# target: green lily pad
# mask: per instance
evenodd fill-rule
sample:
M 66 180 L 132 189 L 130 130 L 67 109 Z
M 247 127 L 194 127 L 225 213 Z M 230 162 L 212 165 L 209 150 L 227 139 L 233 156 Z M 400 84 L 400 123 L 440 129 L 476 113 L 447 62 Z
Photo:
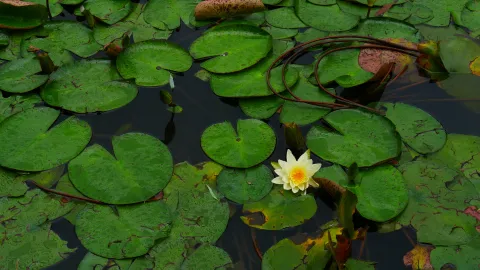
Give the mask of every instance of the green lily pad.
M 289 38 L 293 37 L 298 34 L 298 30 L 296 29 L 290 29 L 280 28 L 269 25 L 262 27 L 262 31 L 263 30 L 269 33 L 274 40 L 288 39 Z
M 439 162 L 453 169 L 461 171 L 468 178 L 480 178 L 480 137 L 471 135 L 453 134 L 448 134 L 445 146 L 438 152 L 428 156 L 428 160 L 434 160 L 435 162 Z
M 281 8 L 275 9 L 265 12 L 265 20 L 271 25 L 275 27 L 282 28 L 298 28 L 307 27 L 295 14 L 294 9 L 289 7 L 285 7 Z
M 0 30 L 0 48 L 3 48 L 8 46 L 10 42 L 10 39 L 8 33 L 4 31 Z
M 90 12 L 94 16 L 100 20 L 108 24 L 112 24 L 116 23 L 124 18 L 129 15 L 133 8 L 133 3 L 129 0 L 88 0 L 83 3 L 84 8 Z
M 115 157 L 110 154 L 106 149 L 99 145 L 90 146 L 81 154 L 69 163 L 69 176 L 72 182 L 79 191 L 89 197 L 111 204 L 130 204 L 145 201 L 159 193 L 167 184 L 172 176 L 173 166 L 172 156 L 165 145 L 159 140 L 149 135 L 138 133 L 129 133 L 113 137 L 112 141 Z
M 395 126 L 402 139 L 407 145 L 420 154 L 426 154 L 435 152 L 441 149 L 445 144 L 447 135 L 442 125 L 428 113 L 418 108 L 402 103 L 381 103 L 381 106 L 386 109 L 386 116 Z
M 332 256 L 327 246 L 328 240 L 328 232 L 323 232 L 318 235 L 312 236 L 299 235 L 298 237 L 291 239 L 287 238 L 280 241 L 266 251 L 262 261 L 262 269 L 267 270 L 272 270 L 283 269 L 287 270 L 296 269 L 325 269 Z M 331 234 L 333 243 L 335 240 L 336 233 Z M 333 231 L 338 231 L 338 229 L 334 227 Z
M 274 5 L 278 4 L 283 0 L 262 0 L 263 3 L 269 5 Z
M 315 173 L 314 178 L 324 178 L 336 183 L 343 187 L 347 187 L 349 183 L 348 175 L 346 173 L 342 167 L 336 164 L 331 165 L 333 166 L 326 167 L 322 167 L 319 171 Z
M 434 11 L 429 8 L 422 5 L 416 4 L 414 5 L 409 2 L 408 2 L 404 5 L 407 6 L 410 10 L 410 18 L 409 16 L 407 20 L 406 18 L 406 22 L 417 25 L 418 24 L 422 24 L 427 22 L 433 19 L 434 17 Z
M 0 198 L 0 208 L 2 215 L 0 218 L 0 222 L 2 222 L 2 229 L 5 229 L 7 234 L 12 234 L 25 231 L 53 220 L 66 214 L 73 208 L 73 205 L 69 203 L 63 203 L 58 196 L 52 196 L 48 195 L 42 191 L 37 189 L 26 192 L 25 196 L 14 198 Z
M 360 49 L 351 49 L 353 50 L 338 51 L 330 54 L 323 58 L 320 63 L 318 69 L 319 77 L 321 84 L 327 84 L 336 81 L 341 86 L 345 88 L 351 87 L 365 83 L 371 79 L 374 75 L 373 73 L 366 71 L 359 66 L 358 59 L 360 53 Z
M 68 21 L 53 21 L 45 24 L 40 36 L 47 36 L 44 38 L 33 38 L 25 41 L 24 47 L 28 48 L 32 46 L 45 51 L 49 52 L 49 55 L 53 53 L 59 54 L 66 50 L 70 51 L 79 56 L 85 58 L 93 55 L 102 49 L 102 46 L 95 42 L 93 35 L 93 31 L 82 24 L 78 22 Z
M 480 30 L 480 4 L 479 2 L 474 0 L 470 0 L 466 5 L 461 14 L 461 19 L 462 23 L 461 24 L 466 27 L 471 31 L 475 31 Z
M 218 73 L 228 73 L 243 70 L 257 63 L 268 54 L 272 47 L 272 38 L 268 33 L 254 26 L 248 25 L 227 25 L 222 27 L 217 27 L 209 31 L 193 42 L 190 48 L 190 53 L 195 59 L 212 58 L 203 62 L 201 67 L 211 72 Z
M 268 57 L 262 60 L 257 64 L 246 70 L 241 72 L 229 74 L 211 74 L 210 85 L 211 88 L 216 95 L 223 97 L 259 97 L 273 95 L 266 82 L 266 73 L 269 67 L 276 57 L 273 55 L 269 55 Z M 285 90 L 281 77 L 282 66 L 280 66 L 273 69 L 271 73 L 271 85 L 277 92 L 281 92 Z M 293 86 L 296 82 L 298 78 L 298 71 L 290 67 L 285 74 L 285 79 L 289 87 Z
M 356 28 L 349 32 L 353 34 L 363 35 L 381 39 L 404 39 L 411 42 L 419 42 L 421 38 L 418 29 L 411 25 L 407 23 L 389 18 L 375 17 L 362 21 Z
M 118 260 L 107 258 L 101 257 L 89 252 L 85 256 L 80 263 L 77 270 L 91 270 L 96 268 L 97 267 L 101 267 L 106 268 L 112 270 L 118 270 L 129 269 L 130 266 L 132 262 L 132 260 L 128 259 L 123 259 Z
M 78 191 L 70 180 L 67 172 L 67 174 L 63 175 L 58 182 L 55 188 L 55 190 L 62 192 L 79 197 L 79 198 L 86 197 Z M 76 218 L 78 214 L 79 213 L 87 206 L 87 202 L 77 200 L 73 200 L 69 202 L 74 205 L 72 210 L 67 214 L 63 216 L 64 218 L 74 225 L 76 224 Z
M 11 269 L 44 269 L 61 261 L 67 257 L 71 253 L 76 250 L 68 248 L 67 242 L 62 240 L 54 231 L 50 229 L 50 224 L 45 224 L 44 226 L 31 228 L 30 230 L 18 232 L 14 234 L 10 234 L 3 239 L 0 251 L 0 269 L 4 270 Z M 0 234 L 7 236 L 7 231 L 0 227 Z
M 328 32 L 321 31 L 314 28 L 308 28 L 307 30 L 301 33 L 298 33 L 295 37 L 295 39 L 297 42 L 304 43 L 308 41 L 310 41 L 314 39 L 321 38 L 328 36 Z
M 200 193 L 207 193 L 208 191 L 207 185 L 211 188 L 216 188 L 216 179 L 223 168 L 222 166 L 214 162 L 206 162 L 194 165 L 192 165 L 187 162 L 183 162 L 175 165 L 173 176 L 168 184 L 163 191 L 167 204 L 175 208 L 179 200 L 182 196 Z
M 168 29 L 172 30 L 180 27 L 180 17 L 177 13 L 176 8 L 176 1 L 172 0 L 152 0 L 147 3 L 143 13 L 146 22 L 159 29 Z
M 358 16 L 343 12 L 338 5 L 334 5 L 322 6 L 307 2 L 307 0 L 297 0 L 295 6 L 296 14 L 301 21 L 306 24 L 319 30 L 324 31 L 343 31 L 350 30 L 358 24 L 360 18 Z M 329 18 L 320 20 L 319 18 Z
M 120 259 L 136 257 L 146 254 L 150 248 L 154 245 L 156 240 L 167 237 L 171 228 L 172 217 L 166 204 L 161 201 L 160 201 L 117 207 L 118 215 L 108 206 L 100 205 L 95 205 L 87 207 L 78 214 L 76 224 L 76 233 L 82 244 L 86 248 L 91 252 L 102 257 Z
M 290 191 L 286 191 L 280 186 L 275 186 L 269 194 L 260 201 L 247 203 L 243 207 L 243 212 L 244 216 L 241 216 L 242 221 L 246 224 L 252 227 L 265 230 L 279 230 L 300 225 L 312 218 L 316 211 L 317 207 L 314 197 L 308 194 L 306 195 L 299 195 L 295 194 Z
M 456 38 L 444 41 L 440 41 L 439 46 L 439 51 L 440 57 L 444 65 L 448 72 L 455 73 L 472 73 L 469 66 L 472 61 L 476 58 L 480 56 L 480 45 L 470 39 L 463 37 L 456 37 Z
M 0 0 L 0 28 L 13 29 L 31 29 L 41 25 L 48 20 L 48 14 L 46 6 L 24 1 L 16 0 Z
M 243 112 L 248 116 L 252 118 L 261 119 L 267 119 L 274 115 L 278 110 L 284 103 L 284 100 L 276 96 L 269 96 L 265 97 L 242 98 L 239 102 L 239 105 Z
M 363 261 L 350 258 L 349 258 L 345 264 L 345 269 L 348 270 L 375 270 L 375 262 Z
M 262 121 L 253 119 L 238 120 L 237 125 L 237 132 L 229 122 L 215 124 L 207 128 L 203 133 L 201 139 L 201 144 L 202 148 L 209 157 L 216 162 L 229 167 L 240 168 L 248 168 L 260 163 L 269 157 L 275 148 L 276 142 L 276 138 L 274 133 L 270 126 Z
M 195 18 L 194 14 L 194 10 L 197 5 L 198 4 L 204 0 L 176 0 L 176 11 L 180 16 L 183 22 L 189 27 L 199 27 L 207 25 L 216 22 L 214 21 L 209 20 L 203 21 L 197 21 Z
M 112 25 L 97 23 L 94 29 L 94 37 L 97 42 L 102 45 L 106 45 L 116 40 L 119 40 L 127 33 L 132 36 L 135 42 L 139 42 L 154 39 L 167 39 L 170 35 L 172 31 L 158 29 L 147 23 L 144 19 L 144 13 L 142 13 L 144 5 L 132 3 L 134 7 L 133 11 L 123 20 Z
M 83 150 L 90 140 L 92 134 L 89 124 L 72 116 L 49 130 L 49 128 L 56 120 L 61 115 L 59 111 L 49 108 L 32 108 L 16 114 L 6 119 L 0 123 L 0 141 L 7 142 L 0 150 L 0 165 L 11 169 L 27 171 L 40 171 L 50 169 L 63 164 L 74 158 Z
M 247 169 L 233 169 L 227 168 L 222 171 L 217 178 L 217 187 L 220 192 L 225 195 L 228 199 L 240 204 L 243 204 L 249 202 L 254 202 L 260 200 L 268 194 L 272 188 L 273 184 L 271 181 L 274 177 L 270 169 L 264 165 L 260 165 Z
M 30 58 L 25 58 L 14 60 L 5 64 L 0 67 L 0 89 L 7 92 L 16 93 L 24 93 L 33 90 L 38 87 L 44 84 L 48 79 L 48 75 L 40 75 L 41 69 L 39 61 L 35 58 L 28 57 Z
M 377 0 L 372 4 L 375 6 L 383 6 L 387 4 L 391 4 L 393 2 L 390 0 Z M 370 0 L 353 0 L 361 4 L 368 5 Z M 394 4 L 400 4 L 405 2 L 408 0 L 399 0 L 394 2 L 396 3 Z
M 41 98 L 35 94 L 27 94 L 25 95 L 14 95 L 7 97 L 9 98 L 4 98 L 0 96 L 0 122 L 1 122 L 8 117 L 19 112 L 32 108 L 37 104 L 42 102 Z
M 469 0 L 416 0 L 413 5 L 421 5 L 426 7 L 430 9 L 434 12 L 434 18 L 425 23 L 433 26 L 448 26 L 450 23 L 452 15 L 455 17 L 455 15 L 460 13 L 463 9 L 465 5 Z
M 348 1 L 338 1 L 337 3 L 340 8 L 343 12 L 358 16 L 363 19 L 367 19 L 367 16 L 369 8 L 368 5 L 359 4 L 358 2 Z M 412 5 L 408 2 L 403 5 L 395 5 L 382 15 L 384 17 L 393 18 L 399 20 L 406 20 L 412 16 Z M 370 10 L 370 14 L 375 14 L 382 8 L 374 6 Z M 427 19 L 431 19 L 433 16 L 433 14 L 429 14 L 432 15 Z
M 428 243 L 435 245 L 457 245 L 466 244 L 479 234 L 475 229 L 476 223 L 476 219 L 462 212 L 475 200 L 479 200 L 480 196 L 471 182 L 453 170 L 441 164 L 432 162 L 419 160 L 402 165 L 398 168 L 402 173 L 409 191 L 409 201 L 407 207 L 397 219 L 400 224 L 413 226 L 417 231 L 417 238 L 419 242 Z
M 437 247 L 431 251 L 430 258 L 432 266 L 436 269 L 440 269 L 446 264 L 450 264 L 454 265 L 458 269 L 476 269 L 480 264 L 480 255 L 478 251 L 480 248 L 480 242 L 477 237 L 477 239 L 466 245 L 446 247 Z
M 14 60 L 18 58 L 20 58 L 21 50 L 21 45 L 23 41 L 23 33 L 17 32 L 13 32 L 15 33 L 10 33 L 9 42 L 8 46 L 3 48 L 0 48 L 0 59 L 9 60 Z
M 318 120 L 330 112 L 330 109 L 313 105 L 290 101 L 285 101 L 280 114 L 280 123 L 295 123 L 298 125 L 307 125 Z M 325 93 L 316 86 L 312 85 L 305 76 L 300 76 L 298 83 L 292 88 L 292 92 L 301 99 L 319 102 L 335 102 L 334 98 Z M 335 93 L 335 89 L 329 89 L 329 91 Z
M 195 250 L 185 261 L 181 267 L 182 270 L 215 269 L 224 270 L 229 269 L 229 266 L 232 266 L 232 261 L 227 252 L 217 247 L 209 245 L 203 245 Z
M 440 41 L 444 41 L 457 38 L 458 35 L 465 35 L 467 34 L 464 29 L 453 24 L 447 27 L 437 27 L 426 25 L 422 24 L 424 25 L 418 25 L 414 26 L 419 30 L 419 32 L 423 37 L 425 40 Z
M 321 126 L 314 126 L 307 135 L 307 146 L 317 155 L 324 159 L 347 167 L 354 163 L 361 167 L 372 166 L 386 160 L 391 159 L 399 155 L 401 150 L 401 141 L 392 123 L 383 117 L 362 111 L 350 109 L 333 111 L 323 118 L 334 130 L 333 131 Z
M 192 66 L 192 59 L 186 50 L 176 44 L 165 41 L 143 41 L 145 42 L 136 43 L 130 46 L 121 53 L 117 58 L 116 62 L 117 68 L 122 77 L 126 79 L 130 79 L 135 78 L 136 85 L 149 86 L 159 86 L 168 84 L 171 74 L 169 71 L 180 72 L 185 72 Z
M 60 3 L 61 0 L 49 0 L 49 3 L 50 13 L 52 17 L 55 17 L 59 15 L 63 12 L 63 7 Z M 42 0 L 31 0 L 27 1 L 30 2 L 45 6 L 46 8 L 46 1 Z
M 288 50 L 292 49 L 295 46 L 296 42 L 292 40 L 280 40 L 274 39 L 272 43 L 272 51 L 273 55 L 280 55 L 287 51 Z
M 110 61 L 104 60 L 82 60 L 73 64 L 65 65 L 60 68 L 51 75 L 49 81 L 41 92 L 41 96 L 44 101 L 52 106 L 60 107 L 67 110 L 80 113 L 112 110 L 124 106 L 133 100 L 136 96 L 138 91 L 134 85 L 126 82 L 118 81 L 122 78 Z
M 354 181 L 358 184 L 351 190 L 356 194 L 358 201 L 356 206 L 359 213 L 367 219 L 379 222 L 385 222 L 399 215 L 407 205 L 408 201 L 408 192 L 402 175 L 397 169 L 390 165 L 384 165 L 361 171 L 357 175 Z
M 28 188 L 24 183 L 19 181 L 15 181 L 17 175 L 15 172 L 4 169 L 0 167 L 0 197 L 17 197 L 22 196 L 27 192 Z
M 332 5 L 336 4 L 337 1 L 335 0 L 309 0 L 307 1 L 317 5 Z

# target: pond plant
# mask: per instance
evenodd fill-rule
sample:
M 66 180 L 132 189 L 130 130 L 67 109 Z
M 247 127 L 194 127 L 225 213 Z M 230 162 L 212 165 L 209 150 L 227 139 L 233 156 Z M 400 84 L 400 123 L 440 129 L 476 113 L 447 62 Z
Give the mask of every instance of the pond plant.
M 88 251 L 79 264 L 68 268 L 133 270 L 142 269 L 250 269 L 240 260 L 216 244 L 234 218 L 251 230 L 252 247 L 263 269 L 391 269 L 364 258 L 364 249 L 369 233 L 403 231 L 412 244 L 412 249 L 398 258 L 409 269 L 480 269 L 480 139 L 479 135 L 450 133 L 429 112 L 406 102 L 388 102 L 384 96 L 390 86 L 402 81 L 404 86 L 387 93 L 391 96 L 400 95 L 403 90 L 429 81 L 438 85 L 452 100 L 477 115 L 480 111 L 480 1 L 476 0 L 155 0 L 136 2 L 129 0 L 0 0 L 0 269 L 44 269 L 57 265 L 77 252 L 51 228 L 60 219 L 70 222 L 80 243 Z M 174 115 L 196 109 L 176 102 L 173 95 L 175 85 L 192 66 L 200 66 L 195 83 L 207 84 L 217 97 L 236 101 L 246 117 L 230 122 L 211 123 L 197 140 L 209 160 L 193 165 L 186 161 L 175 164 L 166 140 L 140 132 L 123 132 L 108 137 L 109 144 L 90 144 L 95 129 L 81 117 L 117 110 L 134 101 L 142 87 L 160 87 L 157 106 L 165 106 L 171 117 L 167 127 L 174 131 Z M 260 246 L 254 232 L 287 231 L 297 228 L 317 215 L 319 201 L 328 201 L 336 213 L 331 222 L 317 226 L 315 230 L 277 239 L 269 247 Z M 167 40 L 181 27 L 193 28 L 198 37 L 186 48 Z M 278 134 L 268 120 L 277 114 L 285 134 Z M 283 159 L 275 160 L 270 156 L 280 149 Z M 70 14 L 71 21 L 59 15 Z M 278 149 L 279 142 L 289 148 Z

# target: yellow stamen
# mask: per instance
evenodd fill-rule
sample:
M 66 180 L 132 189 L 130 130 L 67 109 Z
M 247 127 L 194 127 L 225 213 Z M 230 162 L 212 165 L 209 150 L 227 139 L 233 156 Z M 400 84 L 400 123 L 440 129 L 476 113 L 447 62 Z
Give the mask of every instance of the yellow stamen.
M 290 178 L 295 185 L 299 185 L 304 183 L 306 179 L 305 180 L 306 173 L 304 168 L 302 168 L 296 167 L 291 170 L 290 175 L 289 173 Z

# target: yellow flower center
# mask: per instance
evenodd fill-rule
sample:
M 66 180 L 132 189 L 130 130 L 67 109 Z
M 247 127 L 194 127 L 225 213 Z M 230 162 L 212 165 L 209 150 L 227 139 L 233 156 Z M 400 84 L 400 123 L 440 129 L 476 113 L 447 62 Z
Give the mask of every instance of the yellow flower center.
M 298 185 L 303 184 L 306 180 L 306 173 L 304 168 L 298 167 L 296 167 L 291 170 L 289 175 L 291 180 L 294 183 L 292 184 Z

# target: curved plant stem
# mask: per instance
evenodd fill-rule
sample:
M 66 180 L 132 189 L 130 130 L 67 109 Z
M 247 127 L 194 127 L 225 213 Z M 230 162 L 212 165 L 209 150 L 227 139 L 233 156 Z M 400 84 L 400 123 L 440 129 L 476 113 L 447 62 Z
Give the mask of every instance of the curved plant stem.
M 72 195 L 67 193 L 52 189 L 44 187 L 32 180 L 28 180 L 28 182 L 32 183 L 34 185 L 38 188 L 45 192 L 50 193 L 51 193 L 65 197 L 87 202 L 95 204 L 106 205 L 108 205 L 106 203 L 89 198 Z
M 383 114 L 381 112 L 366 106 L 357 103 L 336 95 L 328 91 L 320 82 L 318 71 L 319 64 L 323 58 L 334 52 L 353 49 L 366 49 L 368 48 L 394 51 L 410 55 L 416 57 L 419 52 L 415 49 L 410 48 L 397 44 L 383 40 L 366 36 L 352 35 L 347 35 L 343 36 L 334 36 L 315 39 L 304 43 L 286 51 L 273 61 L 266 73 L 266 78 L 267 84 L 271 92 L 278 97 L 288 101 L 298 102 L 334 109 L 342 109 L 352 107 L 360 107 L 378 114 Z M 364 45 L 352 45 L 331 49 L 323 52 L 317 60 L 313 72 L 317 83 L 320 89 L 341 103 L 318 102 L 302 99 L 295 95 L 287 84 L 285 76 L 287 70 L 287 66 L 294 61 L 297 57 L 305 52 L 309 48 L 316 46 L 340 43 L 344 43 L 346 42 L 360 42 L 367 43 Z M 293 98 L 290 98 L 283 96 L 276 91 L 271 84 L 270 79 L 272 69 L 276 67 L 278 63 L 284 60 L 288 56 L 289 56 L 283 64 L 282 71 L 282 81 L 286 90 L 291 94 Z
M 52 17 L 50 8 L 49 4 L 49 0 L 46 0 L 46 4 L 47 10 L 48 12 L 49 20 L 52 20 Z
M 256 236 L 255 232 L 253 228 L 251 228 L 251 235 L 253 243 L 254 248 L 256 253 L 260 259 L 261 261 L 263 258 L 262 252 L 261 252 L 257 242 L 256 240 Z

